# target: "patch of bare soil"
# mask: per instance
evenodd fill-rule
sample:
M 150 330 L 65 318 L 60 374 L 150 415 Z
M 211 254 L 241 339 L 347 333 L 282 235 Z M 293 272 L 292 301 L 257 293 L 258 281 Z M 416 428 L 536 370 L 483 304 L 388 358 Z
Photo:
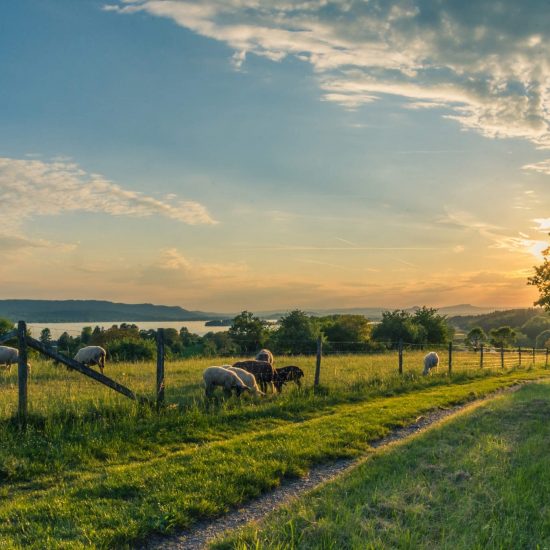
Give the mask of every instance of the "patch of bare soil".
M 314 466 L 304 478 L 283 480 L 280 486 L 271 492 L 265 494 L 222 516 L 197 523 L 192 529 L 168 536 L 150 538 L 147 543 L 135 547 L 145 550 L 197 550 L 205 548 L 209 542 L 225 532 L 241 527 L 250 522 L 260 520 L 270 512 L 324 483 L 329 482 L 360 464 L 373 453 L 369 453 L 365 458 L 339 460 L 329 464 Z M 484 398 L 446 409 L 438 409 L 419 417 L 411 424 L 396 429 L 383 438 L 370 442 L 373 448 L 385 447 L 394 442 L 400 441 L 426 430 L 431 426 L 462 411 L 476 407 L 499 394 L 518 390 L 525 383 L 521 383 L 510 387 L 499 390 Z

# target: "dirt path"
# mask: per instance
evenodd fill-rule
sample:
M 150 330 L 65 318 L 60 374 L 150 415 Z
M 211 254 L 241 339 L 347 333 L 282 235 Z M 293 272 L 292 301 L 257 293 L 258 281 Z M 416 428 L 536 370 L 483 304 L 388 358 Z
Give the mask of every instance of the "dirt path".
M 223 516 L 197 523 L 192 529 L 171 536 L 153 537 L 145 544 L 139 545 L 135 548 L 147 550 L 197 550 L 205 548 L 208 542 L 225 532 L 241 527 L 250 522 L 260 520 L 270 512 L 322 484 L 331 481 L 365 461 L 373 453 L 369 453 L 362 458 L 346 459 L 313 467 L 305 478 L 283 480 L 278 488 L 247 503 Z M 439 409 L 419 417 L 410 425 L 396 429 L 385 437 L 370 443 L 373 448 L 385 447 L 394 442 L 403 440 L 423 431 L 446 418 L 477 407 L 503 393 L 516 391 L 526 383 L 520 383 L 513 386 L 498 390 L 486 397 L 472 402 L 447 409 Z

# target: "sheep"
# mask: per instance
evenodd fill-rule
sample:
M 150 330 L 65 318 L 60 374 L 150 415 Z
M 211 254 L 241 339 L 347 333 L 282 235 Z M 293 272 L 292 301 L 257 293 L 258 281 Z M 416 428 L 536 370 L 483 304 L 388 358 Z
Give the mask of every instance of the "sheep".
M 18 364 L 19 356 L 18 349 L 7 346 L 0 346 L 0 367 L 3 367 L 3 369 L 8 371 L 8 373 L 11 372 L 11 364 Z M 29 371 L 31 367 L 30 363 L 26 363 Z
M 274 362 L 274 358 L 273 355 L 271 351 L 267 349 L 263 349 L 259 351 L 255 357 L 255 360 L 269 362 L 272 366 Z
M 106 351 L 102 347 L 98 346 L 87 346 L 79 350 L 74 357 L 74 360 L 82 363 L 87 366 L 98 365 L 102 374 L 105 366 Z
M 301 380 L 304 376 L 303 370 L 296 366 L 284 366 L 286 367 L 275 368 L 275 372 L 276 372 L 274 384 L 278 392 L 281 392 L 283 385 L 288 382 L 294 381 L 298 387 L 301 387 Z
M 205 389 L 206 397 L 210 397 L 214 390 L 215 386 L 219 386 L 223 387 L 226 396 L 230 398 L 233 389 L 235 389 L 237 396 L 240 396 L 241 392 L 246 390 L 251 391 L 236 373 L 221 366 L 209 366 L 203 373 L 203 378 L 205 385 Z
M 259 388 L 256 381 L 254 375 L 243 369 L 236 367 L 227 365 L 223 365 L 223 367 L 236 373 L 243 383 L 256 395 L 266 395 Z
M 429 352 L 424 358 L 424 364 L 423 375 L 427 375 L 430 371 L 432 369 L 438 367 L 439 363 L 439 357 L 436 352 Z
M 265 393 L 267 390 L 267 383 L 271 386 L 273 392 L 273 383 L 275 379 L 275 370 L 270 362 L 254 360 L 247 360 L 234 363 L 233 367 L 239 368 L 243 369 L 252 374 L 253 374 L 262 391 Z

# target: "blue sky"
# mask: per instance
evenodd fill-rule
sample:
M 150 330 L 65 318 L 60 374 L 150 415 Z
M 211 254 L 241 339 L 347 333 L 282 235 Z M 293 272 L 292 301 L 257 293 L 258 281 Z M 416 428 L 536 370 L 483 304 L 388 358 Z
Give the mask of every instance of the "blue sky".
M 535 297 L 525 280 L 545 244 L 549 225 L 550 16 L 543 2 L 485 2 L 475 8 L 464 2 L 302 2 L 137 0 L 115 1 L 22 0 L 3 6 L 0 29 L 0 171 L 0 278 L 4 297 L 92 298 L 177 304 L 190 308 L 224 311 L 311 307 L 443 305 L 461 302 L 501 306 L 529 305 Z

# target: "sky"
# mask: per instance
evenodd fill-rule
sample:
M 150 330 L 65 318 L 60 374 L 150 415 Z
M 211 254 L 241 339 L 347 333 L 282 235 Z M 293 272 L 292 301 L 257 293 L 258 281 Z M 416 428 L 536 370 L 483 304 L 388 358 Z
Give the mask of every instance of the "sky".
M 500 307 L 530 307 L 538 295 L 525 283 L 548 243 L 550 223 L 550 13 L 544 0 L 474 2 L 423 0 L 381 1 L 147 0 L 20 0 L 2 5 L 0 19 L 0 298 L 95 299 L 177 305 L 190 309 L 224 312 L 310 308 L 442 306 L 463 303 Z

